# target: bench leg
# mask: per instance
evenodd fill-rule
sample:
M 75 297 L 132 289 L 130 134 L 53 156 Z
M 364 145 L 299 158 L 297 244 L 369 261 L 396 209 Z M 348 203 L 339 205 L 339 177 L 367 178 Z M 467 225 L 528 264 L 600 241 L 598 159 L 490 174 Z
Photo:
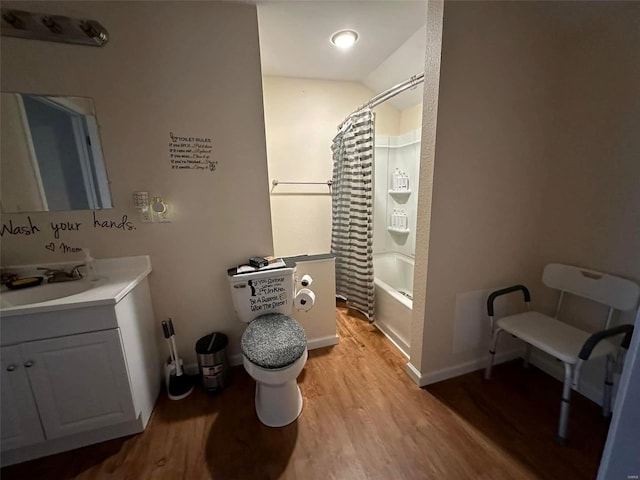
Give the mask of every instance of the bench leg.
M 614 360 L 613 356 L 609 354 L 606 358 L 605 378 L 604 391 L 603 404 L 603 408 L 602 413 L 605 418 L 609 417 L 611 414 L 612 388 L 613 390 L 613 368 Z
M 574 366 L 568 363 L 564 363 L 565 372 L 562 397 L 560 417 L 557 437 L 556 440 L 560 445 L 566 445 L 567 439 L 567 430 L 570 407 L 570 402 L 571 388 L 573 377 Z
M 531 345 L 527 343 L 526 346 L 524 359 L 523 366 L 524 364 L 524 368 L 528 368 L 529 366 L 531 354 L 532 347 Z
M 492 345 L 490 351 L 489 363 L 485 371 L 485 379 L 490 380 L 493 365 L 497 346 L 499 335 L 502 331 L 502 328 L 497 328 L 494 332 L 492 341 Z

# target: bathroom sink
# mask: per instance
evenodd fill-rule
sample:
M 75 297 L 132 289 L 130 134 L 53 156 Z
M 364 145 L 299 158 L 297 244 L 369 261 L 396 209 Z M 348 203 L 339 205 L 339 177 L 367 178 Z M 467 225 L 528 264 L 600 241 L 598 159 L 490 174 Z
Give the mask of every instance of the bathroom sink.
M 93 285 L 87 280 L 79 280 L 67 282 L 53 283 L 43 284 L 39 286 L 27 288 L 19 290 L 9 290 L 1 292 L 0 297 L 0 307 L 5 308 L 14 307 L 43 302 L 57 299 L 77 294 L 90 289 Z

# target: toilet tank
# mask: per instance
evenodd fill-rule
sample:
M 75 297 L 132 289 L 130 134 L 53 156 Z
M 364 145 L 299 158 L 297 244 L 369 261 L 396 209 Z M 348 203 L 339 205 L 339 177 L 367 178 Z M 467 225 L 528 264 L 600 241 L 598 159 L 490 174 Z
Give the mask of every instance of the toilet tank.
M 292 312 L 295 289 L 294 277 L 296 268 L 282 268 L 264 271 L 240 274 L 228 277 L 230 282 L 232 301 L 239 318 L 242 322 L 248 323 L 257 317 L 267 313 L 279 313 L 288 314 Z

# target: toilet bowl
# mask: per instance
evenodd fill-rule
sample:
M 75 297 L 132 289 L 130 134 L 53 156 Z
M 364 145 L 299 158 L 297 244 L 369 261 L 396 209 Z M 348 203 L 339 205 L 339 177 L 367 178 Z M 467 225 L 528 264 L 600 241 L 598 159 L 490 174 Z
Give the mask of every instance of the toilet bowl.
M 243 355 L 243 365 L 248 374 L 256 381 L 255 400 L 256 413 L 261 422 L 270 427 L 283 427 L 296 420 L 302 411 L 303 401 L 297 378 L 303 369 L 308 357 L 306 335 L 301 325 L 287 314 L 293 310 L 293 302 L 295 290 L 294 268 L 283 268 L 275 270 L 235 275 L 230 274 L 230 279 L 233 303 L 240 320 L 249 324 L 241 339 L 241 348 Z
M 271 427 L 281 427 L 289 424 L 296 420 L 302 411 L 303 399 L 296 379 L 305 366 L 308 356 L 306 348 L 303 355 L 291 365 L 278 369 L 264 369 L 254 364 L 243 355 L 243 365 L 248 374 L 256 381 L 255 400 L 256 413 L 260 421 L 264 424 Z

